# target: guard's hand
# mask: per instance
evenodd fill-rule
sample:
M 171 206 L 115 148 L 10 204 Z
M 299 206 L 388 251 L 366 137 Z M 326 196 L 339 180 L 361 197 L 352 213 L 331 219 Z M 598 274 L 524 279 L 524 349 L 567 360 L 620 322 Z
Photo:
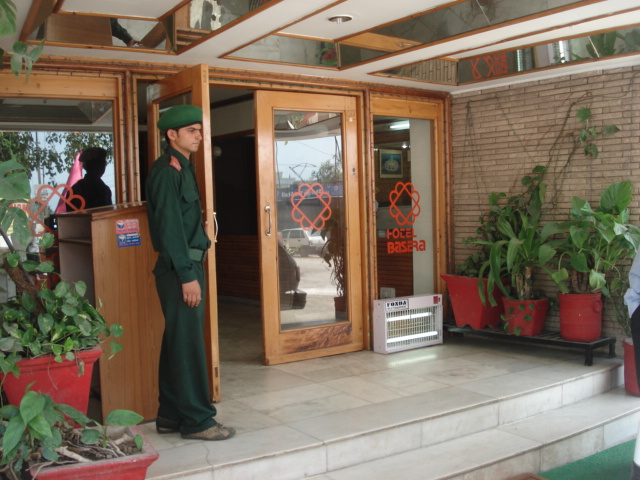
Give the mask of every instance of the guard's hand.
M 183 300 L 189 307 L 197 307 L 201 300 L 201 288 L 197 280 L 195 280 L 190 282 L 182 284 Z

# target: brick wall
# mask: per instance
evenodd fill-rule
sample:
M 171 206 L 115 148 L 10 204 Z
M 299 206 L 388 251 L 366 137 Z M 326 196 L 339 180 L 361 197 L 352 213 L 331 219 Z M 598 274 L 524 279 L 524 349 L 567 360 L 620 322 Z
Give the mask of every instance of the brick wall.
M 487 211 L 489 192 L 520 193 L 519 180 L 536 165 L 547 165 L 551 173 L 546 176 L 549 184 L 544 220 L 567 218 L 572 197 L 577 196 L 596 203 L 603 189 L 613 182 L 630 178 L 634 186 L 634 196 L 631 208 L 631 222 L 640 225 L 640 66 L 593 72 L 456 95 L 452 97 L 454 235 L 455 264 L 461 263 L 471 251 L 462 244 L 462 239 L 473 234 L 478 225 L 478 217 Z M 576 116 L 578 107 L 590 107 L 592 114 L 592 125 L 599 127 L 605 124 L 617 125 L 621 131 L 612 136 L 598 139 L 599 157 L 595 159 L 585 157 L 580 148 L 566 167 L 564 177 L 560 172 L 571 151 L 576 133 L 581 128 Z M 623 338 L 624 334 L 607 308 L 604 318 L 604 334 Z M 550 311 L 546 328 L 559 331 L 557 306 Z M 543 281 L 539 285 L 553 299 L 557 291 L 551 282 Z M 554 186 L 554 178 L 561 178 L 562 182 Z M 550 155 L 554 142 L 556 154 Z

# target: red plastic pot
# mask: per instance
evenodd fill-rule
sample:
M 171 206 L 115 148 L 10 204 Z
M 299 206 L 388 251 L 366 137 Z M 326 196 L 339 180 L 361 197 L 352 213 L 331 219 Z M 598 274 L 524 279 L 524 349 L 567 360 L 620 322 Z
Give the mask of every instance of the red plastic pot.
M 628 393 L 636 396 L 640 396 L 640 388 L 638 384 L 636 371 L 635 354 L 634 346 L 631 339 L 628 338 L 623 341 L 624 353 L 624 385 L 625 389 Z
M 456 324 L 459 328 L 468 324 L 471 328 L 480 330 L 488 326 L 497 327 L 500 322 L 500 318 L 503 312 L 503 306 L 501 301 L 502 295 L 498 287 L 494 287 L 493 294 L 493 298 L 497 301 L 497 306 L 483 305 L 478 292 L 478 279 L 475 277 L 469 277 L 445 274 L 440 274 L 441 278 L 446 282 L 448 293 L 453 311 Z M 484 282 L 485 288 L 485 297 L 488 299 L 486 289 L 487 282 L 485 278 Z
M 159 454 L 145 438 L 142 453 L 112 459 L 43 468 L 37 473 L 33 472 L 35 480 L 144 480 L 149 466 L 159 458 Z M 132 436 L 142 434 L 139 426 L 129 427 L 129 431 Z
M 76 357 L 84 362 L 84 375 L 78 376 L 77 360 L 71 361 L 56 362 L 52 355 L 30 359 L 24 359 L 16 363 L 20 368 L 19 378 L 9 374 L 3 380 L 2 387 L 10 404 L 18 406 L 25 393 L 26 387 L 33 382 L 30 390 L 45 393 L 53 398 L 54 402 L 69 405 L 85 414 L 87 413 L 93 367 L 102 353 L 101 347 L 97 346 L 91 349 L 76 352 Z
M 505 313 L 505 320 L 508 326 L 508 332 L 522 336 L 536 336 L 542 333 L 545 324 L 549 303 L 548 299 L 536 300 L 511 300 L 506 297 L 502 299 Z
M 570 341 L 590 342 L 600 338 L 602 331 L 602 302 L 600 293 L 594 293 L 592 294 L 558 294 L 559 303 L 560 333 L 563 338 Z

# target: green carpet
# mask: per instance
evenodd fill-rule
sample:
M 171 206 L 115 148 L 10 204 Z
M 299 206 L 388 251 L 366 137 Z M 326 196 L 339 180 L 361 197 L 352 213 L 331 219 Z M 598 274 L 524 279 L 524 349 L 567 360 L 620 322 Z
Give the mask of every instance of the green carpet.
M 631 440 L 578 461 L 538 474 L 548 480 L 630 480 L 632 473 L 635 444 L 636 440 Z

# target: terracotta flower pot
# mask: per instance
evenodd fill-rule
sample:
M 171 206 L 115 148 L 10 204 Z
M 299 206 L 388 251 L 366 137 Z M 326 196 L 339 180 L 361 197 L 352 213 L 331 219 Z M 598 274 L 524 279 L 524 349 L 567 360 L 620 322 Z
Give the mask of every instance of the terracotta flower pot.
M 66 465 L 54 466 L 41 469 L 34 478 L 38 480 L 144 480 L 149 465 L 159 458 L 159 454 L 149 442 L 145 440 L 142 452 L 136 454 L 118 458 Z M 128 428 L 131 435 L 143 434 L 138 426 Z
M 559 314 L 560 322 L 560 333 L 563 338 L 570 341 L 590 342 L 600 338 L 602 331 L 602 302 L 600 293 L 588 294 L 563 294 L 559 293 L 558 296 L 560 308 Z
M 502 299 L 505 313 L 505 320 L 508 325 L 508 332 L 522 336 L 535 336 L 541 334 L 545 324 L 549 303 L 548 299 L 536 300 L 511 300 L 506 297 Z
M 640 396 L 640 388 L 638 384 L 636 371 L 635 354 L 634 346 L 631 339 L 628 338 L 623 341 L 624 353 L 624 385 L 625 389 L 628 393 L 636 396 Z
M 441 278 L 446 282 L 448 293 L 453 311 L 456 324 L 459 328 L 468 324 L 471 328 L 480 330 L 488 326 L 495 327 L 499 325 L 501 316 L 503 312 L 503 306 L 501 300 L 502 294 L 498 287 L 494 287 L 493 296 L 497 303 L 497 306 L 493 307 L 489 304 L 487 306 L 483 305 L 478 292 L 478 279 L 475 277 L 468 277 L 456 275 L 440 274 Z M 485 279 L 485 296 L 488 298 L 486 290 L 487 281 Z
M 73 361 L 66 360 L 57 363 L 52 355 L 30 359 L 24 359 L 16 363 L 21 370 L 18 379 L 9 373 L 4 379 L 2 387 L 10 404 L 18 406 L 25 393 L 26 387 L 33 382 L 31 390 L 48 394 L 56 403 L 67 404 L 78 410 L 86 415 L 88 406 L 92 373 L 94 364 L 103 352 L 99 345 L 91 349 L 76 352 L 77 359 Z M 84 374 L 79 376 L 77 361 L 80 358 L 84 363 Z

